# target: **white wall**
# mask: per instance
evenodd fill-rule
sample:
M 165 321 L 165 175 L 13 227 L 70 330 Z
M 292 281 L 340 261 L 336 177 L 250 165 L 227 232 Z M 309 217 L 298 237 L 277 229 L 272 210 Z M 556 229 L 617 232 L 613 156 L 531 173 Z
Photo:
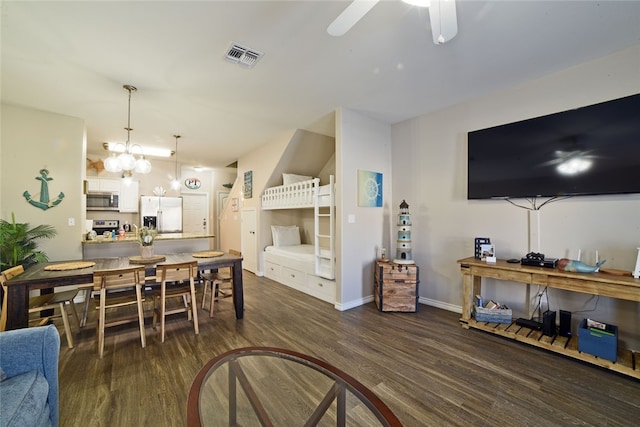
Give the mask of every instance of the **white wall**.
M 581 65 L 455 107 L 418 117 L 393 126 L 393 206 L 397 205 L 403 198 L 411 205 L 413 257 L 421 268 L 420 301 L 460 311 L 462 279 L 456 260 L 473 255 L 473 238 L 490 236 L 499 258 L 522 257 L 528 250 L 527 212 L 502 201 L 467 201 L 466 196 L 466 137 L 468 131 L 475 130 L 583 106 L 636 93 L 640 90 L 640 48 L 639 46 Z M 633 270 L 640 241 L 640 195 L 578 197 L 549 204 L 541 210 L 541 250 L 549 257 L 576 257 L 578 248 L 583 250 L 583 261 L 592 263 L 595 250 L 599 251 L 600 259 L 607 258 L 606 267 Z M 619 325 L 622 345 L 640 349 L 640 305 L 601 297 L 598 301 L 588 295 L 549 290 L 551 310 L 587 311 L 598 305 L 595 311 L 574 314 L 573 323 L 586 316 Z M 502 284 L 489 281 L 483 289 L 484 298 L 494 298 L 511 306 L 516 312 L 524 308 L 524 286 L 516 284 Z
M 345 310 L 373 300 L 373 277 L 376 254 L 380 247 L 389 248 L 389 222 L 391 214 L 395 209 L 390 205 L 391 173 L 391 127 L 351 110 L 342 108 L 337 111 L 336 120 L 336 176 L 337 188 L 336 241 L 338 302 L 336 308 Z M 383 207 L 358 207 L 357 202 L 357 179 L 358 169 L 383 173 Z M 349 214 L 356 218 L 354 223 L 348 223 Z
M 84 229 L 85 207 L 84 197 L 82 192 L 85 167 L 85 134 L 84 121 L 77 118 L 4 104 L 2 104 L 1 116 L 2 120 L 1 141 L 1 168 L 0 217 L 11 222 L 11 212 L 15 213 L 16 222 L 28 223 L 33 227 L 42 224 L 52 225 L 57 230 L 57 236 L 52 239 L 45 239 L 38 241 L 38 249 L 44 251 L 52 261 L 82 258 L 81 240 Z M 29 204 L 23 196 L 23 191 L 28 191 L 35 200 L 39 200 L 40 188 L 40 181 L 36 180 L 41 169 L 47 169 L 49 173 L 49 193 L 52 200 L 62 192 L 65 196 L 60 204 L 46 210 L 42 210 Z M 76 225 L 68 226 L 69 217 L 74 219 Z
M 220 221 L 220 232 L 218 249 L 227 252 L 231 249 L 241 251 L 241 215 L 240 211 L 242 195 L 242 189 L 243 177 L 237 175 L 234 181 L 234 185 L 229 193 L 229 201 L 219 215 Z M 238 200 L 237 210 L 234 210 L 233 202 L 234 198 Z

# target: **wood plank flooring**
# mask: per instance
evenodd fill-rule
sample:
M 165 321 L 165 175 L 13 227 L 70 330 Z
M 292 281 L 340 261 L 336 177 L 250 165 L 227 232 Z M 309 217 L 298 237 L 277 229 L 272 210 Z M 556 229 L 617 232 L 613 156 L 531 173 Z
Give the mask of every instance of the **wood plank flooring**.
M 147 348 L 141 348 L 136 324 L 106 333 L 104 359 L 98 359 L 95 340 L 95 312 L 91 314 L 87 327 L 75 334 L 76 347 L 69 350 L 63 342 L 60 355 L 60 426 L 185 426 L 187 396 L 193 377 L 207 361 L 224 351 L 244 346 L 272 346 L 290 349 L 320 358 L 350 374 L 375 392 L 393 411 L 405 426 L 561 426 L 566 425 L 603 426 L 636 426 L 640 418 L 640 381 L 535 348 L 478 331 L 462 329 L 458 323 L 459 314 L 421 305 L 418 313 L 380 313 L 373 303 L 343 312 L 336 311 L 332 306 L 267 279 L 245 272 L 245 315 L 242 321 L 236 321 L 231 299 L 225 299 L 216 304 L 215 317 L 210 319 L 204 310 L 199 311 L 200 335 L 195 337 L 191 323 L 178 316 L 168 319 L 165 344 L 160 342 L 159 332 L 147 326 Z

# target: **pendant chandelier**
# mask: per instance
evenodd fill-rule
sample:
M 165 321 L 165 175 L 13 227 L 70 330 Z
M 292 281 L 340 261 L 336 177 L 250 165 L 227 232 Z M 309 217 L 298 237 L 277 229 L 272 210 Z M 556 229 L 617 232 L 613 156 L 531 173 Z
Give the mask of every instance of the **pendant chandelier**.
M 175 139 L 175 174 L 173 179 L 170 184 L 172 189 L 177 190 L 181 189 L 180 188 L 180 182 L 178 174 L 178 139 L 182 136 L 178 135 L 172 135 Z
M 151 170 L 151 164 L 142 154 L 142 146 L 135 144 L 131 144 L 130 138 L 131 126 L 130 122 L 131 110 L 131 93 L 137 91 L 136 87 L 129 85 L 123 85 L 123 87 L 128 93 L 128 117 L 126 130 L 127 132 L 127 139 L 125 144 L 120 143 L 116 145 L 115 151 L 123 151 L 118 155 L 112 153 L 104 162 L 105 169 L 110 172 L 127 172 L 128 177 L 133 170 L 138 173 L 149 173 Z M 134 156 L 134 149 L 140 156 L 137 161 Z

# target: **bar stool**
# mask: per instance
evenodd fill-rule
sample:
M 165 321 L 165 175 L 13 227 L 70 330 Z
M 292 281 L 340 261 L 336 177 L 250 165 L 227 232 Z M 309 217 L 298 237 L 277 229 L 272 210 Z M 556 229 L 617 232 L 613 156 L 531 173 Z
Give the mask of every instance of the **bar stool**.
M 232 274 L 233 267 L 229 267 L 220 270 L 214 273 L 200 273 L 200 278 L 204 281 L 202 303 L 202 309 L 204 309 L 207 298 L 207 294 L 209 289 L 209 284 L 211 284 L 211 292 L 209 308 L 209 316 L 213 318 L 214 303 L 219 297 L 226 298 L 233 296 L 233 285 L 232 281 L 233 273 Z M 241 257 L 241 252 L 236 250 L 230 249 L 228 254 Z

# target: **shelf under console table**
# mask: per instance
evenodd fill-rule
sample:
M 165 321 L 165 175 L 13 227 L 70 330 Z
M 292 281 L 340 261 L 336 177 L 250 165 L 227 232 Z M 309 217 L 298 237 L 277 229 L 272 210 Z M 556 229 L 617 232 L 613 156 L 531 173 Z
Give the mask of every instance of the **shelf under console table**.
M 578 337 L 546 336 L 540 331 L 534 330 L 516 325 L 515 320 L 510 324 L 479 322 L 472 318 L 472 308 L 474 295 L 481 294 L 481 278 L 487 278 L 521 283 L 559 289 L 632 301 L 640 303 L 640 280 L 629 276 L 618 276 L 602 273 L 571 273 L 549 268 L 525 266 L 508 263 L 504 260 L 499 260 L 495 263 L 487 263 L 473 257 L 458 260 L 463 278 L 463 302 L 460 323 L 463 328 L 473 328 L 512 339 L 603 367 L 640 379 L 640 352 L 618 347 L 617 362 L 613 362 L 578 351 Z

